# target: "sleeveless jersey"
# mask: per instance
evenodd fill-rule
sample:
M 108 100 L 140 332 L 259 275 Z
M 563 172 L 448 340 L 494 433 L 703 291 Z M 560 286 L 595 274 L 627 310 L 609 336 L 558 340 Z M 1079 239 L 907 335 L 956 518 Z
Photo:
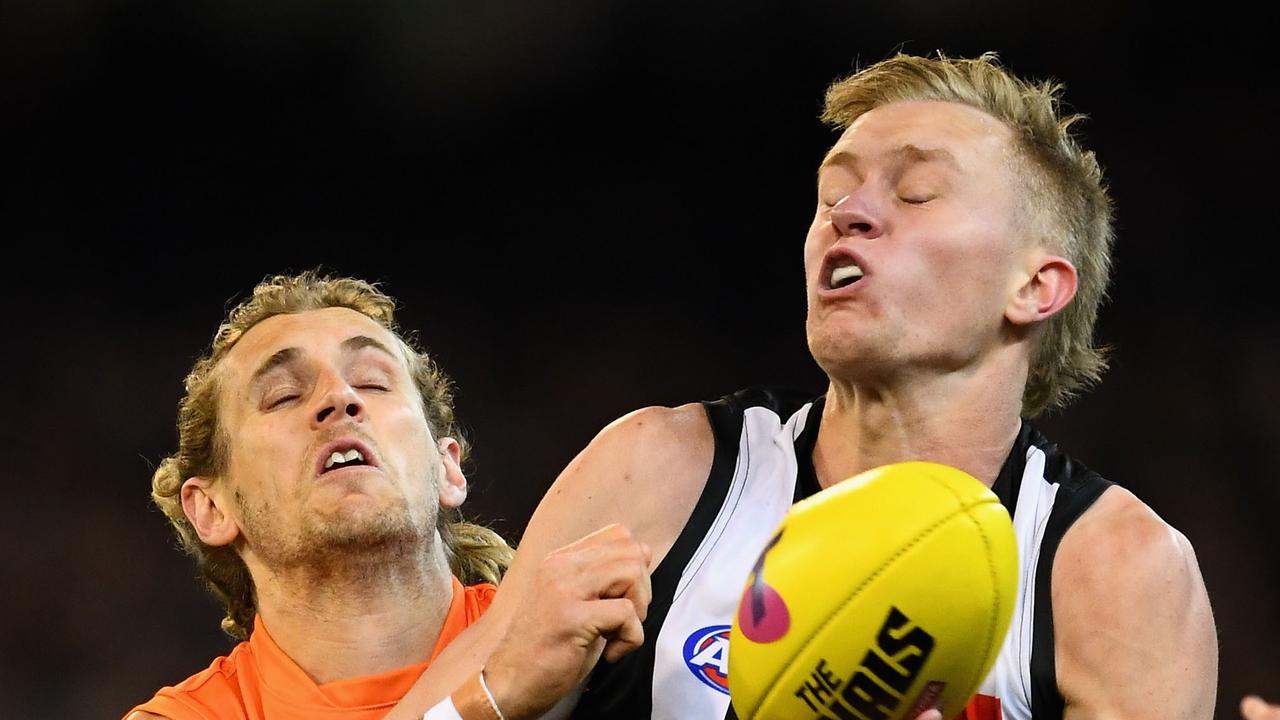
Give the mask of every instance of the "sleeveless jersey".
M 646 644 L 617 663 L 597 666 L 574 712 L 576 718 L 734 719 L 727 688 L 729 628 L 746 578 L 768 539 L 792 503 L 821 490 L 811 461 L 825 399 L 754 387 L 704 405 L 715 437 L 714 459 L 707 484 L 677 540 L 652 575 L 653 598 L 644 624 Z M 1021 563 L 1013 621 L 993 668 L 963 716 L 971 720 L 1058 720 L 1064 705 L 1056 684 L 1050 583 L 1054 552 L 1067 529 L 1111 484 L 1065 455 L 1025 421 L 992 489 L 1012 515 Z

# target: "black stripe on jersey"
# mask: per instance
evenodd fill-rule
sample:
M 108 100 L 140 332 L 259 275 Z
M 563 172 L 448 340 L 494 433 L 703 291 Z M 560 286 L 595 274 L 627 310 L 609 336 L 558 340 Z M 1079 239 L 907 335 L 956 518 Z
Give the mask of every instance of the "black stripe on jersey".
M 738 463 L 745 463 L 741 473 L 750 474 L 750 454 L 738 455 L 744 436 L 745 411 L 749 408 L 761 408 L 771 411 L 784 423 L 810 398 L 792 391 L 765 387 L 753 387 L 727 396 L 718 401 L 704 403 L 716 442 L 716 456 L 710 477 L 696 507 L 672 549 L 673 554 L 678 550 L 679 564 L 675 565 L 671 588 L 673 592 L 668 603 L 675 602 L 679 580 L 683 577 L 693 578 L 702 566 L 689 567 L 688 563 L 700 547 L 707 542 L 714 543 L 719 539 L 710 537 L 710 530 L 716 519 L 726 508 L 733 478 L 739 471 Z
M 991 488 L 1012 518 L 1015 513 L 1026 465 L 1027 453 L 1038 434 L 1028 421 L 1023 420 L 1021 424 L 1019 433 L 996 479 Z
M 795 441 L 795 456 L 797 464 L 797 475 L 793 498 L 793 503 L 814 495 L 822 490 L 816 475 L 813 459 L 813 453 L 816 443 L 826 398 L 825 395 L 814 400 L 812 406 L 808 411 L 805 425 L 801 434 Z
M 713 462 L 706 485 L 688 520 L 672 547 L 651 575 L 652 598 L 644 624 L 645 642 L 641 647 L 612 664 L 601 662 L 597 664 L 573 713 L 573 718 L 593 718 L 646 719 L 652 716 L 652 685 L 655 663 L 655 643 L 672 603 L 681 575 L 713 523 L 727 495 L 735 470 L 743 421 L 742 409 L 733 407 L 726 400 L 703 403 L 715 440 Z
M 1051 585 L 1053 564 L 1057 549 L 1067 530 L 1101 495 L 1112 484 L 1080 463 L 1072 460 L 1036 431 L 1032 430 L 1029 442 L 1045 453 L 1044 480 L 1058 487 L 1041 542 L 1034 589 L 1035 604 L 1033 609 L 1032 654 L 1030 663 L 1032 715 L 1036 720 L 1060 720 L 1063 716 L 1064 702 L 1056 682 L 1055 649 Z M 1024 430 L 1030 427 L 1029 423 L 1024 423 Z
M 655 662 L 655 643 L 673 601 L 680 580 L 688 564 L 708 533 L 725 502 L 736 470 L 745 409 L 749 407 L 763 407 L 776 413 L 784 420 L 812 398 L 812 394 L 764 388 L 750 388 L 712 402 L 703 403 L 715 440 L 714 459 L 706 484 L 690 516 L 669 552 L 651 575 L 652 598 L 643 624 L 646 640 L 642 647 L 614 663 L 599 663 L 589 678 L 584 691 L 572 715 L 576 718 L 647 719 L 652 715 L 652 684 Z

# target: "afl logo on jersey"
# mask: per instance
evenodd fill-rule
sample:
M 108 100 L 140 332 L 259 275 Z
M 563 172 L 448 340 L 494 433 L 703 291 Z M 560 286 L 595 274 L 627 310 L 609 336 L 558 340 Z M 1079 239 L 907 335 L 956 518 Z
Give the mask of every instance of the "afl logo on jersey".
M 683 656 L 689 669 L 702 683 L 728 696 L 728 660 L 730 625 L 713 625 L 696 630 L 688 636 L 683 648 Z

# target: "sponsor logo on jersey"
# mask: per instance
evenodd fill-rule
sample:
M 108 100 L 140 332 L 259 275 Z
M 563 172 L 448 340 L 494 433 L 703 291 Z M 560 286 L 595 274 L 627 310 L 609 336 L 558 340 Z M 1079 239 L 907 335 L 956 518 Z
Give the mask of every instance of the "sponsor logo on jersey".
M 719 692 L 728 695 L 728 661 L 730 625 L 714 625 L 698 629 L 689 635 L 683 646 L 683 654 L 687 667 L 702 683 Z

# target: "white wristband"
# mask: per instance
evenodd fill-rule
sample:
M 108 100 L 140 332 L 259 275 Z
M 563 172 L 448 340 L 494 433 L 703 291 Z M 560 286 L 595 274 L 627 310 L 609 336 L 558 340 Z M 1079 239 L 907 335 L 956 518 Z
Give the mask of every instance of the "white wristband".
M 427 711 L 423 716 L 423 720 L 463 720 L 454 705 L 451 697 L 447 697 L 438 703 Z

